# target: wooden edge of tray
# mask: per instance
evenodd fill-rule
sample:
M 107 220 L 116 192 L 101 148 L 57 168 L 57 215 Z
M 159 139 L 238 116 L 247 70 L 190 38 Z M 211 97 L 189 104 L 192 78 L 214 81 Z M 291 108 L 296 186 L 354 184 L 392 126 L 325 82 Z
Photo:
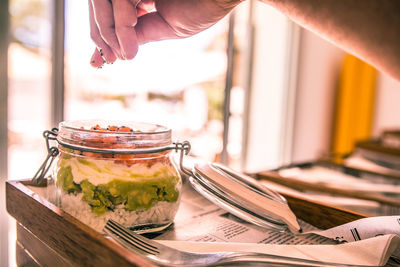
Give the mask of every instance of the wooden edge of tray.
M 361 141 L 356 143 L 355 146 L 356 149 L 364 149 L 368 151 L 379 153 L 383 155 L 389 155 L 395 157 L 400 157 L 400 149 L 396 147 L 389 147 L 382 144 L 381 140 L 370 140 L 368 141 Z
M 340 168 L 347 171 L 358 173 L 363 173 L 372 175 L 379 176 L 389 179 L 396 180 L 400 180 L 400 175 L 385 173 L 374 171 L 367 169 L 356 167 L 349 165 L 344 164 L 346 163 L 337 163 L 333 161 L 331 157 L 327 157 L 323 158 L 319 158 L 315 160 L 311 161 L 308 161 L 291 163 L 287 165 L 280 166 L 280 167 L 275 169 L 269 170 L 267 171 L 272 171 L 276 172 L 283 169 L 290 168 L 298 167 L 301 168 L 309 166 L 317 165 L 321 165 L 329 168 L 331 167 L 336 168 Z M 257 176 L 257 173 L 249 173 L 248 175 L 253 177 Z M 264 171 L 262 171 L 258 173 L 262 173 Z
M 374 171 L 358 167 L 354 167 L 350 165 L 336 163 L 331 160 L 321 159 L 318 160 L 314 162 L 318 164 L 326 164 L 329 168 L 329 166 L 340 167 L 346 170 L 368 174 L 379 176 L 381 176 L 388 179 L 397 180 L 397 181 L 400 180 L 400 175 L 385 173 L 381 172 L 381 173 Z
M 16 228 L 17 237 L 16 242 L 16 260 L 17 266 L 52 266 L 63 267 L 71 266 L 75 265 L 63 257 L 34 235 L 27 229 L 19 223 L 17 223 Z
M 396 128 L 392 128 L 394 129 L 387 129 L 383 131 L 382 136 L 389 135 L 389 134 L 392 135 L 399 136 L 400 138 L 400 129 Z
M 354 197 L 360 199 L 369 200 L 388 205 L 400 207 L 400 200 L 395 199 L 390 197 L 384 196 L 378 193 L 370 192 L 364 192 L 351 189 L 344 188 L 340 188 L 327 186 L 312 182 L 303 181 L 295 178 L 289 177 L 283 177 L 277 173 L 273 171 L 263 171 L 256 174 L 257 179 L 263 179 L 267 180 L 298 190 L 307 190 L 317 192 L 322 192 L 337 195 L 349 197 Z
M 328 229 L 337 226 L 360 219 L 368 217 L 367 215 L 323 203 L 317 201 L 313 201 L 303 198 L 297 196 L 293 196 L 288 194 L 280 194 L 285 197 L 290 207 L 297 217 L 302 220 L 320 229 Z
M 6 181 L 6 206 L 8 213 L 16 219 L 19 224 L 17 227 L 18 235 L 23 239 L 31 238 L 33 243 L 37 244 L 37 250 L 42 249 L 46 250 L 46 246 L 62 257 L 59 261 L 66 263 L 70 262 L 74 265 L 97 266 L 154 266 L 149 261 L 101 235 L 101 234 L 62 210 L 31 190 L 26 185 L 30 184 L 29 180 Z M 26 250 L 19 239 L 17 246 L 20 252 Z M 25 251 L 29 255 L 44 255 L 36 251 Z M 44 246 L 40 248 L 40 240 Z

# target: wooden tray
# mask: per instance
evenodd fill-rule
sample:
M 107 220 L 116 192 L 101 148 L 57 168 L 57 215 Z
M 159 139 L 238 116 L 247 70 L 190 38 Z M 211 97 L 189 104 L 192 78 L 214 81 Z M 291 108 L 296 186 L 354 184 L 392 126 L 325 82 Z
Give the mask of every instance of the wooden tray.
M 89 266 L 153 266 L 148 261 L 113 242 L 109 240 L 93 229 L 84 224 L 48 201 L 25 186 L 31 183 L 27 181 L 7 181 L 6 186 L 6 204 L 7 212 L 17 220 L 17 235 L 16 254 L 18 266 L 55 266 L 59 267 L 64 266 L 80 265 Z
M 17 265 L 22 266 L 55 266 L 59 267 L 75 265 L 86 266 L 154 266 L 150 262 L 138 255 L 120 246 L 65 212 L 28 188 L 30 181 L 6 181 L 6 204 L 7 210 L 17 221 L 17 240 L 16 249 Z M 324 229 L 342 224 L 365 217 L 365 215 L 307 200 L 285 195 L 291 208 L 297 217 L 319 228 Z

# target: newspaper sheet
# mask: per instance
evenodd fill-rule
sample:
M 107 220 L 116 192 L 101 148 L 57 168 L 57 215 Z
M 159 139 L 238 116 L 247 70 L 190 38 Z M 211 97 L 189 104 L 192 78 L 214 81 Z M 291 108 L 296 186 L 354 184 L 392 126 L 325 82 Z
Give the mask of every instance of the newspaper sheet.
M 155 238 L 161 240 L 170 240 L 214 242 L 231 242 L 254 243 L 277 244 L 335 244 L 333 240 L 315 234 L 301 235 L 295 235 L 286 230 L 284 232 L 262 228 L 244 221 L 234 216 L 210 202 L 210 201 L 204 198 L 195 191 L 188 184 L 184 184 L 180 207 L 173 226 L 167 229 L 167 231 Z M 300 221 L 303 230 L 307 231 L 316 230 L 314 227 L 304 222 Z

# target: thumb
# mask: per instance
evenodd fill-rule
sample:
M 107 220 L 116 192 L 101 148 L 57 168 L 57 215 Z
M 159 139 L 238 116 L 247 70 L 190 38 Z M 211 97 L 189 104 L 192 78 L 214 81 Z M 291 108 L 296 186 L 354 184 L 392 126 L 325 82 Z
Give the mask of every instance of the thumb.
M 136 32 L 139 44 L 143 44 L 154 41 L 158 41 L 167 39 L 171 39 L 178 38 L 177 34 L 171 26 L 162 18 L 158 12 L 152 12 L 138 18 L 138 21 L 135 27 Z

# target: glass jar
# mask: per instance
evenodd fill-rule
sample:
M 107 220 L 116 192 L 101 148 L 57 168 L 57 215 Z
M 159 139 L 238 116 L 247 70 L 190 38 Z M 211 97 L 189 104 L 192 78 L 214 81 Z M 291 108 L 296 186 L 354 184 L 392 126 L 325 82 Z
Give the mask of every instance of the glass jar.
M 58 150 L 57 163 L 54 174 L 55 181 L 58 191 L 59 204 L 63 210 L 95 229 L 101 232 L 108 219 L 112 219 L 127 227 L 140 232 L 150 232 L 159 231 L 169 226 L 173 221 L 179 205 L 182 182 L 181 177 L 171 158 L 171 151 L 174 147 L 171 140 L 171 130 L 163 126 L 151 124 L 127 122 L 89 120 L 91 121 L 73 121 L 60 123 L 57 135 Z

